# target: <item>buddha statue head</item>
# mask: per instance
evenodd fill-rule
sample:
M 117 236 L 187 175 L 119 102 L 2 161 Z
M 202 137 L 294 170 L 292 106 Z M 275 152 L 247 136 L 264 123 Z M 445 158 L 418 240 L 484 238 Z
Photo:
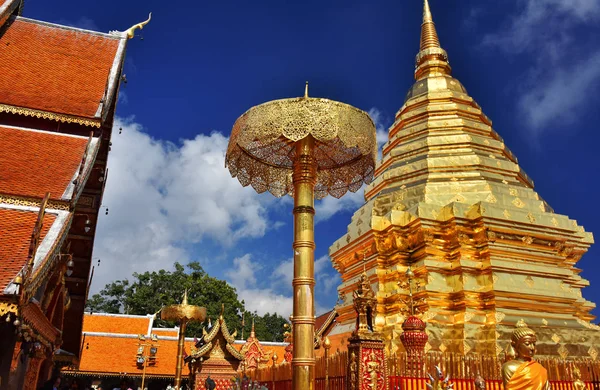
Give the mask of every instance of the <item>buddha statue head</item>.
M 530 360 L 535 355 L 537 338 L 535 332 L 529 328 L 527 326 L 522 320 L 517 323 L 516 329 L 513 331 L 511 341 L 511 346 L 514 351 L 514 355 L 517 359 L 524 360 Z

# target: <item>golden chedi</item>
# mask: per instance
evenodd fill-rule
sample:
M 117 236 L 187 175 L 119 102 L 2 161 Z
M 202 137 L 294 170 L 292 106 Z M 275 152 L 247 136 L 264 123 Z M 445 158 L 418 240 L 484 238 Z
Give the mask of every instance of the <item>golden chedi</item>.
M 404 283 L 406 270 L 410 265 L 420 287 L 414 293 L 415 309 L 427 323 L 429 338 L 426 350 L 468 353 L 500 354 L 510 341 L 515 324 L 522 317 L 538 335 L 539 354 L 566 357 L 597 357 L 600 334 L 596 325 L 591 324 L 593 303 L 583 298 L 581 290 L 590 283 L 581 277 L 576 264 L 593 242 L 592 235 L 567 216 L 556 213 L 534 189 L 533 181 L 528 177 L 480 107 L 456 78 L 452 77 L 447 53 L 441 46 L 428 4 L 425 0 L 420 47 L 416 60 L 415 81 L 389 130 L 389 141 L 384 145 L 382 158 L 375 170 L 375 178 L 365 191 L 366 202 L 352 217 L 347 233 L 329 248 L 334 267 L 341 273 L 342 283 L 337 289 L 344 302 L 336 307 L 338 324 L 329 335 L 333 343 L 343 344 L 352 331 L 355 319 L 351 296 L 366 264 L 366 274 L 375 292 L 379 308 L 375 321 L 376 330 L 384 336 L 388 352 L 404 351 L 400 338 L 406 315 L 404 302 L 409 293 Z
M 519 322 L 513 333 L 511 339 L 511 346 L 514 350 L 515 358 L 506 362 L 502 367 L 502 373 L 504 388 L 506 390 L 551 390 L 546 369 L 540 364 L 533 359 L 536 352 L 536 344 L 537 340 L 536 333 L 528 327 L 524 322 Z

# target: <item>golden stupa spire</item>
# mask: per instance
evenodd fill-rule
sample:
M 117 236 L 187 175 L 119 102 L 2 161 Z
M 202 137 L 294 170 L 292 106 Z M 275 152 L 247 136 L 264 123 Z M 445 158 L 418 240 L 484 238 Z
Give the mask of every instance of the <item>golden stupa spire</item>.
M 424 0 L 423 17 L 423 21 L 421 27 L 420 50 L 416 59 L 416 65 L 415 78 L 419 80 L 427 77 L 445 75 L 449 75 L 451 70 L 446 51 L 442 49 L 440 43 L 433 19 L 428 0 Z
M 255 326 L 254 317 L 252 320 L 251 334 L 250 337 L 253 338 L 255 337 Z

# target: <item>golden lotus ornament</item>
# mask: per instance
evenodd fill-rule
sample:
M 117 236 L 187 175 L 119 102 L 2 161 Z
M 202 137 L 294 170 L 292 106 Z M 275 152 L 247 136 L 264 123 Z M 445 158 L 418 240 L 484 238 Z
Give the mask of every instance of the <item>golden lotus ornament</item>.
M 237 177 L 243 186 L 251 185 L 258 193 L 269 192 L 278 197 L 290 194 L 294 199 L 294 261 L 292 333 L 294 344 L 292 366 L 293 371 L 292 384 L 294 390 L 310 390 L 314 388 L 314 370 L 315 362 L 313 346 L 315 313 L 314 308 L 314 200 L 330 195 L 339 198 L 349 191 L 356 192 L 373 178 L 377 151 L 376 134 L 374 123 L 367 113 L 349 105 L 327 99 L 308 97 L 308 83 L 304 97 L 276 100 L 253 107 L 237 119 L 232 130 L 226 157 L 226 165 L 233 177 Z

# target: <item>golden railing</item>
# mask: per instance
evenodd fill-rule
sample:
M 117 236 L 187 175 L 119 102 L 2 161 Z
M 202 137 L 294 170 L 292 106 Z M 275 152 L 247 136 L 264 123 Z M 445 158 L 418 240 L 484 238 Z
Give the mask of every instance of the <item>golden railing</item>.
M 425 355 L 423 366 L 416 370 L 409 370 L 406 353 L 400 352 L 389 356 L 387 361 L 389 386 L 389 390 L 424 390 L 427 379 L 427 374 L 434 372 L 435 366 L 439 366 L 445 374 L 450 376 L 456 390 L 475 390 L 474 379 L 479 373 L 486 381 L 486 390 L 503 390 L 501 379 L 501 366 L 504 361 L 502 357 L 473 354 L 466 355 L 450 353 L 431 352 Z M 588 389 L 600 389 L 600 361 L 579 358 L 565 359 L 539 356 L 535 359 L 547 369 L 553 390 L 573 390 L 574 372 L 577 367 L 581 373 L 581 378 L 587 385 Z M 292 373 L 291 366 L 288 362 L 273 366 L 269 366 L 247 373 L 249 377 L 267 385 L 270 390 L 290 390 Z M 348 355 L 346 351 L 333 354 L 329 357 L 329 390 L 342 390 L 346 388 L 346 377 L 348 361 Z M 325 390 L 326 364 L 324 357 L 316 358 L 315 378 L 315 390 Z
M 474 354 L 464 355 L 456 353 L 449 353 L 431 352 L 425 355 L 423 367 L 415 371 L 408 369 L 406 353 L 396 353 L 388 358 L 388 376 L 426 378 L 428 373 L 434 372 L 434 367 L 439 366 L 445 374 L 456 379 L 474 379 L 479 373 L 485 380 L 501 380 L 501 367 L 504 361 L 502 357 Z M 536 356 L 536 360 L 547 369 L 550 381 L 571 381 L 575 379 L 573 374 L 575 367 L 581 371 L 581 380 L 592 382 L 600 381 L 600 361 L 579 358 L 563 359 L 552 357 Z

